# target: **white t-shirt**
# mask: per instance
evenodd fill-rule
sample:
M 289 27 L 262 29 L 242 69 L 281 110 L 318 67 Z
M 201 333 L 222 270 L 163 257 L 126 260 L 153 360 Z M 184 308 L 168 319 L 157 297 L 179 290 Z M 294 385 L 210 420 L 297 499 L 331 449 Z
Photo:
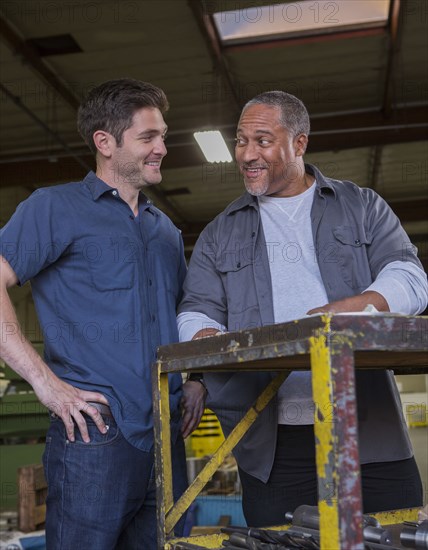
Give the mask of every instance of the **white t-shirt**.
M 304 317 L 309 309 L 327 304 L 328 299 L 317 263 L 310 219 L 311 209 L 316 186 L 314 184 L 302 194 L 290 198 L 262 197 L 258 198 L 262 223 L 266 242 L 271 276 L 275 323 L 281 323 Z M 278 424 L 312 424 L 314 420 L 314 406 L 312 398 L 311 379 L 310 371 L 291 373 L 278 392 Z

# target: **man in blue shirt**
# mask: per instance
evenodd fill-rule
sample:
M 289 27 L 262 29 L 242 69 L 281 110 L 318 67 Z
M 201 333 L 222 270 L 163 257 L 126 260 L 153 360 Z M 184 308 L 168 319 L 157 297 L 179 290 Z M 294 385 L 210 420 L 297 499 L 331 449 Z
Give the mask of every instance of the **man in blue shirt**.
M 164 143 L 167 127 L 162 114 L 169 108 L 165 92 L 150 84 L 128 78 L 107 82 L 93 89 L 79 109 L 77 128 L 96 157 L 97 169 L 81 181 L 38 190 L 19 206 L 16 212 L 0 233 L 1 263 L 2 358 L 32 385 L 39 399 L 52 412 L 43 461 L 48 484 L 46 532 L 48 550 L 125 548 L 147 550 L 156 548 L 155 480 L 153 458 L 153 427 L 150 365 L 154 362 L 157 346 L 178 340 L 175 314 L 186 269 L 180 232 L 142 193 L 143 188 L 161 182 L 161 162 L 167 151 Z M 29 280 L 32 284 L 33 296 L 44 335 L 45 361 L 41 359 L 21 331 L 6 289 L 16 284 L 22 285 Z M 183 439 L 180 433 L 182 389 L 180 374 L 170 376 L 172 450 L 174 469 L 173 476 L 175 499 L 183 492 L 187 484 Z M 200 385 L 190 383 L 186 389 L 185 410 L 187 414 L 184 430 L 186 435 L 198 422 L 190 407 L 201 408 Z

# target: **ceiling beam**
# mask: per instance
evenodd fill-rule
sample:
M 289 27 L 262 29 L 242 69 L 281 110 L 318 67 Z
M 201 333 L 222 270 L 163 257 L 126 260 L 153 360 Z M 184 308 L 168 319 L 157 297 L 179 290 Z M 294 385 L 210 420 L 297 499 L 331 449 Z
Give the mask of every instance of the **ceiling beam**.
M 368 181 L 371 188 L 375 190 L 378 188 L 378 181 L 381 164 L 383 149 L 383 145 L 376 145 L 374 148 L 372 159 L 370 167 L 370 172 Z
M 383 106 L 383 113 L 386 119 L 392 115 L 394 86 L 394 78 L 396 70 L 398 54 L 401 46 L 401 40 L 403 25 L 403 4 L 402 0 L 391 0 L 390 6 L 388 30 L 389 32 L 389 45 L 387 65 L 384 85 Z
M 69 87 L 56 75 L 42 59 L 33 47 L 26 43 L 18 33 L 7 20 L 7 19 L 0 14 L 0 37 L 10 48 L 13 52 L 21 57 L 24 64 L 28 66 L 36 75 L 39 78 L 46 82 L 48 86 L 54 89 L 62 100 L 75 111 L 79 106 L 79 100 Z
M 74 151 L 68 145 L 59 134 L 52 129 L 22 102 L 21 98 L 12 94 L 4 85 L 0 83 L 0 90 L 19 108 L 24 112 L 45 132 L 52 137 L 56 142 L 60 144 L 69 155 L 75 159 L 77 163 L 81 165 L 84 169 L 89 170 L 91 169 L 87 163 Z
M 421 123 L 428 120 L 428 102 L 426 105 L 410 106 L 396 106 L 393 111 L 391 120 L 385 121 L 381 111 L 369 110 L 361 110 L 348 113 L 325 115 L 313 115 L 311 118 L 311 135 L 328 130 L 348 130 L 380 127 L 387 128 L 393 125 L 409 126 Z
M 403 23 L 403 5 L 401 0 L 391 0 L 389 12 L 388 23 L 389 47 L 387 64 L 385 78 L 382 112 L 383 116 L 387 119 L 391 117 L 393 105 L 393 95 L 394 77 L 396 68 L 398 52 L 400 47 Z M 383 145 L 375 145 L 371 168 L 371 173 L 369 181 L 372 188 L 376 190 L 381 166 L 381 162 L 383 149 Z
M 421 221 L 426 221 L 426 214 L 428 211 L 428 198 L 423 198 L 421 199 L 412 199 L 405 201 L 394 201 L 388 203 L 391 207 L 402 223 Z
M 241 112 L 242 102 L 237 93 L 235 84 L 230 74 L 223 51 L 222 45 L 215 27 L 212 15 L 205 10 L 204 4 L 199 0 L 188 0 L 189 5 L 193 13 L 199 28 L 208 48 L 215 71 L 217 69 L 226 84 L 229 92 L 234 101 L 237 112 Z
M 410 125 L 386 125 L 382 126 L 354 127 L 349 129 L 326 131 L 314 132 L 309 139 L 308 152 L 311 153 L 329 151 L 337 151 L 362 147 L 369 147 L 376 146 L 380 144 L 385 145 L 420 141 L 424 141 L 428 139 L 428 123 L 417 123 Z
M 413 107 L 399 107 L 394 109 L 390 118 L 386 121 L 381 111 L 362 111 L 349 114 L 330 116 L 312 117 L 311 124 L 312 129 L 310 134 L 308 152 L 317 152 L 348 149 L 417 141 L 423 141 L 428 139 L 428 105 Z

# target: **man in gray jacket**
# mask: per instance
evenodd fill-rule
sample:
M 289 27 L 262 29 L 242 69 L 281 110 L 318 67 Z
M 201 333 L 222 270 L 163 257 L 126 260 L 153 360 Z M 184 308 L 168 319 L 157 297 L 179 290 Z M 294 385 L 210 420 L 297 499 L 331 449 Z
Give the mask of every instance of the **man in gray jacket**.
M 410 314 L 421 313 L 427 306 L 427 279 L 414 249 L 396 216 L 382 198 L 370 189 L 363 189 L 351 182 L 326 178 L 316 167 L 303 163 L 310 127 L 307 110 L 300 100 L 288 93 L 275 91 L 261 94 L 245 105 L 237 128 L 236 159 L 244 179 L 246 193 L 232 203 L 204 229 L 195 247 L 185 283 L 178 321 L 181 341 L 199 338 L 219 333 L 284 322 L 321 312 L 357 312 L 372 304 L 380 311 Z M 314 404 L 312 398 L 310 372 L 293 372 L 234 451 L 242 481 L 244 514 L 249 525 L 256 526 L 283 523 L 285 511 L 292 511 L 300 504 L 317 504 L 317 490 L 313 425 Z M 359 431 L 364 511 L 369 512 L 422 505 L 422 486 L 409 439 L 393 374 L 388 371 L 357 372 Z M 230 432 L 271 378 L 271 373 L 230 372 L 204 375 L 204 382 L 208 390 L 208 405 L 215 410 L 226 434 Z

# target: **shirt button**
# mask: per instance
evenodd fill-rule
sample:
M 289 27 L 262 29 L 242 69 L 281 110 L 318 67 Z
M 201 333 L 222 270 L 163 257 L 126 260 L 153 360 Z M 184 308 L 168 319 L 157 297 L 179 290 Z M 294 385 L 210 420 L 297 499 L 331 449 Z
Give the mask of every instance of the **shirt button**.
M 362 242 L 358 239 L 357 239 L 354 241 L 355 245 L 360 245 L 361 243 Z
M 112 193 L 113 196 L 117 196 L 118 193 L 117 190 L 113 190 Z
M 155 315 L 152 315 L 152 322 L 155 322 L 156 320 L 156 319 Z
M 132 215 L 129 216 L 131 220 L 134 220 L 134 216 Z
M 152 281 L 150 278 L 148 281 L 149 286 L 152 286 Z

